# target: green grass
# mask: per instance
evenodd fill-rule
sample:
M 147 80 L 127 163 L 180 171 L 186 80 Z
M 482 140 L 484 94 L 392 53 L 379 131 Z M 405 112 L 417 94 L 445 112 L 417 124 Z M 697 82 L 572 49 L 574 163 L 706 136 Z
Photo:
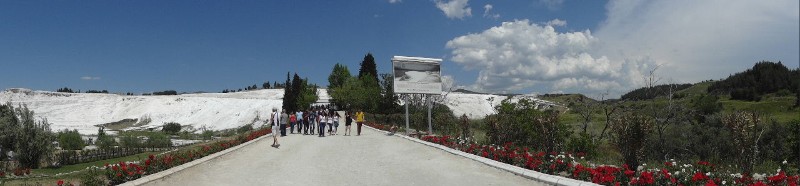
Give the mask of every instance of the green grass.
M 146 152 L 128 156 L 122 157 L 104 160 L 98 161 L 79 164 L 63 166 L 59 168 L 48 168 L 36 169 L 32 170 L 32 174 L 54 175 L 60 173 L 66 173 L 85 169 L 93 166 L 102 167 L 106 164 L 113 164 L 118 163 L 124 161 L 136 161 L 141 160 L 147 158 L 148 155 L 162 153 L 160 152 Z
M 786 123 L 795 119 L 800 119 L 800 109 L 796 108 L 792 108 L 794 102 L 796 98 L 790 97 L 767 97 L 758 102 L 732 100 L 725 98 L 720 101 L 723 105 L 724 112 L 743 111 L 755 111 L 761 113 L 766 117 L 774 120 L 780 123 Z
M 102 167 L 106 164 L 113 164 L 121 162 L 144 160 L 148 155 L 162 153 L 160 152 L 145 152 L 138 154 L 116 158 L 98 161 L 79 164 L 63 166 L 58 168 L 43 168 L 30 170 L 33 176 L 41 176 L 45 175 L 49 177 L 33 178 L 26 178 L 10 180 L 3 180 L 2 185 L 52 185 L 59 180 L 65 180 L 65 182 L 78 183 L 81 174 L 86 168 L 94 166 L 98 167 Z M 73 172 L 75 171 L 80 171 L 80 172 L 55 176 L 56 174 Z
M 715 82 L 700 82 L 702 83 L 697 83 L 690 87 L 683 90 L 678 91 L 675 93 L 682 94 L 686 94 L 687 96 L 691 96 L 703 94 L 706 94 L 707 92 L 708 87 L 709 87 Z

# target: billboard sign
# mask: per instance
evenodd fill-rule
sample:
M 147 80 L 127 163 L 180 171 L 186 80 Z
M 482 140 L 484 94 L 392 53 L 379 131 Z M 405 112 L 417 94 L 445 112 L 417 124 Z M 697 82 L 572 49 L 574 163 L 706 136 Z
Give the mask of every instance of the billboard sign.
M 397 93 L 433 94 L 442 94 L 441 68 L 440 64 L 442 60 L 440 59 L 415 57 L 397 56 L 392 57 L 394 80 L 394 92 Z

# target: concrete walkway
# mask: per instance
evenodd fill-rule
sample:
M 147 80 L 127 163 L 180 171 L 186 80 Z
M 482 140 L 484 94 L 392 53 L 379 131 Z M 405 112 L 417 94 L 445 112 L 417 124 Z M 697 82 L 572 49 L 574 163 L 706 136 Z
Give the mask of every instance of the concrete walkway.
M 543 185 L 542 183 L 527 179 L 483 164 L 475 161 L 394 136 L 389 136 L 367 128 L 362 128 L 362 136 L 343 136 L 345 127 L 339 126 L 340 135 L 321 137 L 314 135 L 301 135 L 295 134 L 280 138 L 281 145 L 279 149 L 271 147 L 272 138 L 265 138 L 228 154 L 151 182 L 144 185 L 304 185 L 456 185 Z M 355 124 L 353 128 L 355 134 Z

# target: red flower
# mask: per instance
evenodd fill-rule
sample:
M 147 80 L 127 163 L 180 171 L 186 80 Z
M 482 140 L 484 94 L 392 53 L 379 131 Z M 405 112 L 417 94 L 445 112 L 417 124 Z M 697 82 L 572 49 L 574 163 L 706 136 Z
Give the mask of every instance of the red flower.
M 64 182 L 63 180 L 58 180 L 57 183 L 58 186 L 62 186 Z
M 121 173 L 117 173 L 116 176 L 117 177 L 121 177 L 123 175 Z
M 155 158 L 153 154 L 151 154 L 147 157 L 151 160 L 153 160 Z
M 716 186 L 718 185 L 714 183 L 714 181 L 709 179 L 705 184 L 705 186 Z
M 145 162 L 145 166 L 149 166 L 151 164 L 151 160 L 149 159 L 148 158 Z
M 699 171 L 695 173 L 692 178 L 692 181 L 696 182 L 698 181 L 702 181 L 708 179 L 708 176 L 707 176 L 701 172 L 700 173 Z
M 757 182 L 751 185 L 754 186 L 766 186 L 768 185 L 760 181 Z
M 114 165 L 116 166 L 112 166 L 112 170 L 115 171 L 119 170 L 118 169 L 118 166 Z
M 653 173 L 651 172 L 642 172 L 642 174 L 640 176 L 640 183 L 649 184 L 653 184 L 655 180 L 654 181 Z
M 670 167 L 674 166 L 673 163 L 668 161 L 669 162 L 665 162 L 664 165 Z
M 624 172 L 625 175 L 630 178 L 634 176 L 635 173 L 636 172 L 628 169 L 627 168 Z
M 786 173 L 782 171 L 778 173 L 778 175 L 767 177 L 768 181 L 772 184 L 776 184 L 781 183 L 788 178 L 787 177 L 785 174 Z

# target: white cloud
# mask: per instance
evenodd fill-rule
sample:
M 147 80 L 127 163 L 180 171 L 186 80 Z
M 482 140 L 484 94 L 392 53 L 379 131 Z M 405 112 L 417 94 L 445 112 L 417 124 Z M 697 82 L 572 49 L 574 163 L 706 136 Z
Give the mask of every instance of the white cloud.
M 452 50 L 450 60 L 469 70 L 478 70 L 477 80 L 469 87 L 480 91 L 495 92 L 519 92 L 523 90 L 546 92 L 573 92 L 589 94 L 610 91 L 612 97 L 644 85 L 644 74 L 657 65 L 661 66 L 657 75 L 674 83 L 691 83 L 711 79 L 718 79 L 750 67 L 756 62 L 762 60 L 782 61 L 791 68 L 796 68 L 800 57 L 796 54 L 800 49 L 800 1 L 792 0 L 764 1 L 662 1 L 612 0 L 607 6 L 607 17 L 595 31 L 555 32 L 554 26 L 566 25 L 566 21 L 557 19 L 538 25 L 525 20 L 506 22 L 478 33 L 457 37 L 447 42 L 446 47 Z
M 540 3 L 544 5 L 549 9 L 552 10 L 556 10 L 560 9 L 564 2 L 564 0 L 539 0 Z
M 100 77 L 84 76 L 79 78 L 82 80 L 99 80 L 102 78 Z
M 483 17 L 490 17 L 496 19 L 500 17 L 500 15 L 498 14 L 492 14 L 489 12 L 493 9 L 493 5 L 489 4 L 486 4 L 484 7 L 484 12 Z
M 558 19 L 554 19 L 552 20 L 547 22 L 546 25 L 557 27 L 555 26 L 562 26 L 562 27 L 567 25 L 567 21 Z
M 601 52 L 613 59 L 639 59 L 646 58 L 664 67 L 658 70 L 664 79 L 674 78 L 679 82 L 691 83 L 711 79 L 718 79 L 751 67 L 755 62 L 763 60 L 781 61 L 795 67 L 799 60 L 797 53 L 800 49 L 800 8 L 800 1 L 794 0 L 759 1 L 734 1 L 720 0 L 698 1 L 655 1 L 620 0 L 609 2 L 606 8 L 608 17 L 595 32 L 595 36 L 602 40 Z
M 446 16 L 451 19 L 463 19 L 464 17 L 468 17 L 472 15 L 471 13 L 471 9 L 468 5 L 468 0 L 451 0 L 447 1 L 445 0 L 435 0 L 436 7 L 443 11 Z
M 389 3 L 393 4 L 397 3 L 401 3 L 403 1 L 401 0 L 389 0 Z
M 591 31 L 559 33 L 550 25 L 543 26 L 531 23 L 527 20 L 518 20 L 511 22 L 504 22 L 501 26 L 493 27 L 482 32 L 458 37 L 448 41 L 446 47 L 452 49 L 451 60 L 463 66 L 467 69 L 479 69 L 478 78 L 471 88 L 481 91 L 496 92 L 518 91 L 534 87 L 544 87 L 553 91 L 567 91 L 586 90 L 600 92 L 610 89 L 617 89 L 632 83 L 629 79 L 631 70 L 638 71 L 638 64 L 642 61 L 628 62 L 614 62 L 605 56 L 592 54 L 596 49 L 598 39 L 591 35 Z

